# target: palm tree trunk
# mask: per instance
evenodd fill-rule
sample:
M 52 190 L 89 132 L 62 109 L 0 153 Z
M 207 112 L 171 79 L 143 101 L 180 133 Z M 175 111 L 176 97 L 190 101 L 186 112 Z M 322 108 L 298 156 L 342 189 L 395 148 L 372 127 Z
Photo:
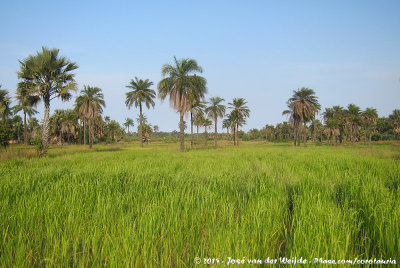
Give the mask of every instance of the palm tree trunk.
M 199 144 L 199 126 L 195 126 L 197 127 L 197 144 Z
M 90 118 L 89 121 L 89 134 L 88 132 L 89 136 L 88 134 L 89 138 L 89 147 L 92 148 L 92 134 L 91 136 L 92 128 L 92 123 Z
M 183 120 L 184 114 L 182 109 L 180 112 L 180 151 L 183 152 L 184 152 L 184 124 Z
M 42 133 L 42 147 L 40 152 L 40 156 L 42 156 L 47 153 L 48 146 L 49 132 L 49 128 L 50 106 L 50 97 L 51 96 L 47 95 L 45 96 L 44 97 L 44 115 Z
M 295 126 L 294 129 L 294 146 L 298 145 L 297 144 L 297 135 L 298 129 L 297 131 L 297 126 Z
M 86 127 L 87 123 L 87 122 L 85 119 L 83 122 L 84 133 L 83 138 L 83 144 L 86 145 L 86 129 L 87 125 Z
M 191 119 L 190 117 L 191 123 L 191 147 L 193 147 L 193 114 L 191 110 L 190 115 Z
M 59 145 L 62 145 L 62 133 L 60 129 L 59 138 Z
M 205 138 L 205 144 L 206 148 L 208 144 L 208 139 L 207 126 L 205 126 L 205 134 L 204 132 L 205 136 L 204 134 Z
M 27 130 L 26 116 L 26 112 L 24 112 L 24 145 L 28 145 Z
M 236 127 L 234 124 L 233 131 L 233 136 L 234 146 L 236 146 Z
M 143 147 L 143 143 L 142 128 L 142 105 L 140 102 L 140 117 L 139 121 L 140 121 L 139 131 L 140 133 L 139 132 L 140 140 L 140 147 Z
M 214 133 L 215 147 L 217 148 L 218 147 L 217 142 L 218 135 L 217 130 L 217 117 L 214 119 L 215 123 L 215 135 Z
M 236 127 L 236 145 L 238 146 L 239 145 L 238 132 L 238 127 L 239 127 L 237 122 Z

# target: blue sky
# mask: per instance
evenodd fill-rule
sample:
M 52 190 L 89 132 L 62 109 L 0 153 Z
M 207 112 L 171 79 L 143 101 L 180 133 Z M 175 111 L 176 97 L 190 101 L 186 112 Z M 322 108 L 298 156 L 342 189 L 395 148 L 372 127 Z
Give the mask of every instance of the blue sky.
M 102 88 L 107 106 L 104 114 L 122 123 L 126 117 L 137 118 L 137 109 L 128 110 L 124 103 L 127 85 L 132 77 L 148 78 L 154 82 L 154 90 L 161 77 L 161 68 L 163 64 L 172 62 L 173 56 L 180 58 L 195 58 L 204 70 L 203 76 L 208 80 L 208 97 L 219 96 L 230 102 L 235 96 L 247 99 L 251 114 L 245 129 L 260 128 L 267 124 L 276 124 L 287 119 L 281 115 L 293 90 L 305 86 L 315 90 L 323 109 L 335 105 L 347 106 L 351 102 L 363 108 L 376 107 L 380 116 L 386 116 L 400 106 L 400 1 L 136 1 L 0 1 L 0 84 L 14 95 L 17 82 L 18 61 L 39 50 L 44 46 L 60 49 L 60 54 L 77 63 L 76 79 L 81 90 L 85 84 Z M 157 99 L 155 109 L 144 111 L 152 125 L 158 125 L 161 131 L 178 130 L 179 115 L 170 109 L 168 101 L 162 103 Z M 53 101 L 50 110 L 72 107 L 73 102 L 65 103 Z M 39 108 L 41 118 L 43 109 L 42 104 Z

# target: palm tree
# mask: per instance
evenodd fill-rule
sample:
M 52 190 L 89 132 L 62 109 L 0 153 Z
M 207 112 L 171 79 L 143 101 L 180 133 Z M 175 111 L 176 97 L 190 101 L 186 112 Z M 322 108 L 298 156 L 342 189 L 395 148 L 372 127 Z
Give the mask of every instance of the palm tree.
M 265 127 L 265 131 L 266 135 L 265 136 L 266 142 L 268 142 L 268 137 L 272 136 L 273 135 L 275 130 L 273 125 L 268 125 L 268 123 Z
M 154 125 L 153 128 L 154 133 L 158 133 L 159 131 L 159 126 L 158 125 Z
M 22 110 L 24 114 L 24 145 L 28 145 L 27 128 L 27 120 L 26 116 L 28 115 L 30 117 L 37 113 L 37 110 L 33 107 L 36 107 L 40 99 L 39 97 L 34 95 L 30 95 L 30 93 L 33 89 L 33 83 L 26 81 L 18 83 L 18 87 L 16 91 L 16 98 L 18 102 L 18 103 L 14 108 L 14 113 L 18 112 Z
M 356 142 L 359 132 L 359 127 L 361 122 L 360 114 L 361 116 L 361 110 L 357 105 L 353 104 L 349 104 L 347 108 L 348 109 L 343 112 L 345 112 L 345 116 L 347 132 L 351 142 Z
M 198 100 L 196 101 L 191 103 L 190 111 L 191 135 L 191 148 L 193 145 L 193 133 L 194 117 L 198 116 L 199 115 L 204 115 L 204 110 L 206 107 L 206 103 L 202 101 Z
M 20 71 L 17 73 L 19 78 L 32 83 L 33 85 L 30 95 L 38 96 L 44 103 L 44 113 L 42 137 L 42 146 L 40 155 L 46 154 L 48 146 L 49 131 L 50 101 L 56 97 L 60 97 L 64 101 L 68 101 L 72 96 L 70 92 L 76 88 L 73 71 L 79 67 L 75 63 L 70 61 L 64 57 L 59 57 L 59 49 L 47 49 L 46 47 L 42 47 L 42 52 L 38 52 L 35 56 L 31 55 L 23 61 L 20 61 Z
M 378 119 L 378 117 L 377 110 L 374 108 L 368 108 L 364 111 L 363 111 L 361 115 L 365 130 L 364 129 L 365 137 L 364 141 L 365 143 L 367 139 L 367 135 L 369 138 L 369 143 L 371 143 L 372 137 L 373 132 L 376 130 L 376 123 Z
M 51 140 L 56 141 L 57 141 L 57 144 L 62 145 L 62 137 L 61 124 L 63 120 L 65 114 L 65 110 L 61 109 L 56 109 L 49 119 L 50 131 Z
M 214 121 L 215 127 L 214 125 L 215 132 L 214 136 L 215 146 L 217 149 L 217 140 L 218 136 L 217 129 L 217 123 L 218 117 L 223 117 L 225 113 L 225 106 L 220 103 L 225 100 L 219 97 L 211 97 L 209 103 L 211 104 L 205 110 L 205 111 L 208 115 L 208 117 Z
M 301 130 L 302 123 L 304 128 L 306 127 L 306 123 L 310 121 L 318 112 L 320 109 L 320 105 L 313 89 L 303 87 L 300 89 L 293 91 L 293 95 L 287 102 L 289 110 L 284 110 L 283 114 L 290 114 L 290 121 L 293 125 L 295 129 L 295 147 L 297 140 L 297 145 L 300 146 L 301 133 L 305 133 L 306 132 Z M 306 135 L 304 135 L 304 146 L 306 143 Z
M 229 123 L 230 121 L 232 125 L 233 135 L 233 137 L 234 145 L 238 145 L 238 130 L 239 126 L 243 126 L 244 122 L 245 124 L 245 119 L 243 115 L 242 115 L 236 110 L 232 110 L 228 116 Z
M 236 145 L 240 144 L 239 143 L 238 138 L 238 132 L 239 126 L 241 126 L 244 122 L 245 124 L 245 117 L 249 117 L 250 111 L 248 107 L 246 106 L 247 102 L 242 98 L 234 98 L 232 103 L 227 103 L 231 106 L 228 107 L 233 110 L 232 111 L 231 115 L 233 120 L 236 124 L 235 129 L 235 135 Z
M 4 89 L 2 90 L 0 84 L 0 116 L 2 121 L 6 121 L 6 120 L 11 114 L 11 106 L 10 108 L 11 101 L 10 97 L 8 95 L 8 91 Z
M 392 114 L 389 115 L 389 121 L 393 129 L 394 134 L 396 135 L 400 134 L 400 109 L 397 109 L 393 110 Z
M 76 138 L 77 136 L 78 122 L 78 117 L 75 111 L 71 109 L 66 109 L 62 119 L 61 126 L 61 133 L 63 136 L 67 135 L 67 143 L 71 142 L 70 141 L 70 137 Z
M 126 99 L 125 103 L 128 107 L 129 110 L 133 104 L 137 107 L 139 107 L 140 113 L 139 128 L 140 146 L 143 147 L 143 140 L 142 125 L 143 121 L 142 116 L 142 103 L 144 103 L 149 110 L 151 105 L 154 109 L 154 100 L 156 92 L 149 88 L 154 84 L 148 79 L 144 80 L 136 78 L 135 76 L 135 80 L 131 79 L 130 84 L 125 87 L 133 89 L 133 90 L 126 93 Z
M 126 118 L 125 123 L 123 124 L 128 130 L 128 135 L 130 134 L 129 129 L 130 126 L 134 127 L 132 126 L 134 126 L 134 122 L 133 119 L 129 118 Z
M 84 90 L 81 90 L 80 94 L 76 99 L 76 106 L 80 116 L 81 116 L 85 119 L 89 126 L 89 145 L 91 149 L 93 145 L 94 133 L 94 128 L 95 120 L 98 115 L 102 113 L 103 109 L 105 106 L 104 95 L 100 92 L 102 91 L 99 87 L 84 86 Z M 86 135 L 84 134 L 84 140 L 86 140 Z M 85 124 L 84 125 L 84 131 L 85 133 Z
M 204 135 L 205 139 L 205 146 L 207 146 L 208 140 L 208 136 L 207 129 L 210 129 L 212 125 L 212 121 L 211 120 L 207 118 L 203 118 L 202 126 L 204 127 L 205 131 Z
M 199 127 L 201 127 L 203 123 L 204 119 L 204 115 L 203 113 L 199 113 L 194 116 L 193 123 L 196 127 L 197 131 L 196 130 L 197 134 L 196 136 L 197 144 L 199 144 Z
M 230 120 L 229 118 L 225 118 L 223 121 L 223 123 L 222 127 L 226 129 L 227 131 L 227 140 L 229 135 L 229 131 L 233 126 L 232 127 L 233 123 Z
M 202 73 L 202 69 L 194 59 L 184 59 L 178 60 L 174 56 L 174 66 L 166 63 L 162 68 L 162 75 L 164 78 L 158 83 L 158 95 L 161 100 L 164 100 L 169 94 L 171 107 L 176 111 L 180 113 L 180 148 L 181 152 L 184 152 L 184 131 L 183 118 L 185 114 L 191 110 L 192 103 L 194 103 L 202 98 L 207 91 L 206 86 L 206 79 L 195 74 L 197 72 Z

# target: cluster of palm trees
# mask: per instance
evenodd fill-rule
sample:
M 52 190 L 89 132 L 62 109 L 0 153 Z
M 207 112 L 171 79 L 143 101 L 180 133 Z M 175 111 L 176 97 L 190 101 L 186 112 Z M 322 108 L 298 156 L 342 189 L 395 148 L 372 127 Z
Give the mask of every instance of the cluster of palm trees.
M 118 136 L 122 136 L 123 130 L 116 120 L 101 116 L 106 103 L 101 88 L 85 85 L 76 99 L 74 109 L 56 110 L 50 118 L 50 103 L 55 97 L 68 102 L 72 97 L 72 92 L 77 90 L 74 71 L 78 68 L 77 64 L 59 55 L 59 49 L 50 49 L 43 47 L 41 51 L 21 61 L 18 76 L 20 80 L 16 92 L 17 105 L 12 107 L 8 91 L 0 88 L 0 115 L 1 121 L 0 140 L 7 140 L 6 132 L 13 127 L 19 139 L 22 128 L 24 133 L 24 143 L 28 144 L 28 133 L 41 133 L 41 155 L 46 153 L 50 139 L 60 144 L 64 141 L 79 140 L 84 144 L 88 143 L 91 148 L 96 140 L 101 140 L 105 136 L 116 141 Z M 250 111 L 244 98 L 235 98 L 225 106 L 223 98 L 217 96 L 205 101 L 207 92 L 206 79 L 200 75 L 204 71 L 194 59 L 178 59 L 174 56 L 174 63 L 163 65 L 161 70 L 162 78 L 157 87 L 157 92 L 151 88 L 154 84 L 149 79 L 133 78 L 126 87 L 130 90 L 126 94 L 125 103 L 129 110 L 134 106 L 139 109 L 138 128 L 140 147 L 146 141 L 150 140 L 151 133 L 160 131 L 157 126 L 151 127 L 144 115 L 143 108 L 154 108 L 156 95 L 162 101 L 169 97 L 170 107 L 179 113 L 179 122 L 180 150 L 185 151 L 185 135 L 186 123 L 183 118 L 190 116 L 191 147 L 194 143 L 193 127 L 197 127 L 197 142 L 199 138 L 199 127 L 204 127 L 206 144 L 208 140 L 208 130 L 214 127 L 214 146 L 218 147 L 218 122 L 222 118 L 222 127 L 232 134 L 234 146 L 239 144 L 239 128 L 245 124 Z M 333 138 L 340 142 L 344 140 L 354 142 L 362 139 L 371 141 L 377 128 L 378 118 L 376 109 L 368 108 L 364 111 L 354 104 L 350 104 L 346 109 L 339 106 L 328 108 L 322 113 L 325 126 L 316 118 L 321 109 L 320 105 L 313 89 L 304 87 L 293 91 L 293 95 L 287 102 L 288 109 L 282 113 L 289 116 L 289 121 L 279 124 L 275 127 L 266 125 L 263 135 L 267 141 L 275 136 L 285 139 L 293 138 L 295 146 L 299 146 L 302 139 L 305 145 L 310 135 L 314 141 L 319 137 L 321 141 L 324 135 L 331 144 Z M 395 110 L 389 119 L 394 133 L 400 134 L 400 110 Z M 38 129 L 38 123 L 32 116 L 37 113 L 36 107 L 41 100 L 44 105 L 44 116 L 41 129 Z M 123 125 L 127 129 L 134 126 L 134 120 L 128 117 Z M 259 130 L 251 129 L 248 135 L 252 138 L 260 136 Z M 19 112 L 23 112 L 23 120 L 16 114 L 9 124 L 6 119 Z
M 79 131 L 83 127 L 83 144 L 88 140 L 89 146 L 92 147 L 96 135 L 102 136 L 104 124 L 112 126 L 113 122 L 103 121 L 102 112 L 105 105 L 104 96 L 100 88 L 85 85 L 79 96 L 75 99 L 75 106 L 73 110 L 56 110 L 50 119 L 50 103 L 55 97 L 65 101 L 71 100 L 72 92 L 77 89 L 74 71 L 78 68 L 77 64 L 59 55 L 59 50 L 43 47 L 41 51 L 21 61 L 18 76 L 20 80 L 18 85 L 17 96 L 18 104 L 15 108 L 15 112 L 24 111 L 24 142 L 27 143 L 27 127 L 26 116 L 31 116 L 37 113 L 36 107 L 41 100 L 44 105 L 44 115 L 41 134 L 41 156 L 47 152 L 50 136 L 61 145 L 63 140 L 76 139 Z M 184 117 L 190 113 L 191 121 L 191 143 L 193 147 L 193 126 L 204 126 L 207 133 L 213 122 L 215 131 L 214 138 L 216 147 L 218 138 L 217 129 L 218 118 L 224 117 L 226 108 L 222 103 L 224 99 L 217 97 L 211 98 L 208 104 L 204 100 L 207 92 L 206 79 L 199 75 L 203 70 L 194 59 L 178 59 L 174 56 L 174 64 L 164 64 L 161 71 L 163 78 L 157 85 L 159 98 L 164 101 L 168 95 L 171 107 L 180 114 L 180 149 L 184 152 L 184 132 L 185 126 Z M 139 109 L 139 129 L 140 145 L 143 146 L 143 141 L 148 140 L 148 134 L 152 131 L 150 125 L 144 122 L 143 104 L 149 109 L 155 105 L 156 92 L 151 88 L 153 82 L 135 77 L 126 87 L 132 90 L 127 92 L 125 104 L 130 109 L 133 105 Z M 224 127 L 232 129 L 235 133 L 235 144 L 238 144 L 237 132 L 239 127 L 243 125 L 249 115 L 249 110 L 243 98 L 236 98 L 229 104 L 232 111 L 224 121 Z M 1 89 L 0 94 L 3 102 L 10 102 L 7 91 Z M 4 108 L 10 106 L 1 104 L 0 111 L 5 117 L 12 113 Z M 133 125 L 133 120 L 128 118 L 124 126 L 128 128 Z
M 344 140 L 353 142 L 359 141 L 363 137 L 365 143 L 368 139 L 370 143 L 373 135 L 376 131 L 378 118 L 378 114 L 376 108 L 367 108 L 363 112 L 356 104 L 349 104 L 346 109 L 340 106 L 334 106 L 331 108 L 326 108 L 323 117 L 326 125 L 324 133 L 327 137 L 329 143 L 331 143 L 334 136 L 337 143 Z

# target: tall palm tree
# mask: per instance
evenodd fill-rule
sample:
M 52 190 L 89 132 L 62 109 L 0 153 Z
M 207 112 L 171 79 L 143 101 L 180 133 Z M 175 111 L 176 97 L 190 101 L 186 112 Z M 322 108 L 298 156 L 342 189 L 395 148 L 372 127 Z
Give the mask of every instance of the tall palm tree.
M 225 114 L 225 105 L 221 104 L 221 102 L 225 100 L 224 99 L 219 97 L 211 97 L 209 103 L 210 104 L 205 110 L 205 111 L 208 115 L 208 117 L 214 121 L 214 139 L 216 149 L 217 147 L 217 140 L 218 136 L 217 129 L 217 123 L 218 117 L 222 118 Z
M 93 87 L 85 85 L 83 90 L 81 90 L 80 95 L 76 99 L 76 106 L 78 110 L 80 116 L 84 118 L 88 124 L 89 128 L 89 145 L 91 149 L 93 145 L 94 133 L 94 128 L 95 120 L 98 115 L 102 113 L 103 109 L 106 105 L 105 106 L 104 96 L 101 89 L 97 87 Z M 84 135 L 84 141 L 86 138 L 84 133 Z
M 33 56 L 32 55 L 20 62 L 20 70 L 18 73 L 18 77 L 24 81 L 28 81 L 34 84 L 33 85 L 30 95 L 38 96 L 44 103 L 44 114 L 42 136 L 42 147 L 40 155 L 47 153 L 49 134 L 50 101 L 56 97 L 60 97 L 62 101 L 67 101 L 72 97 L 71 90 L 76 90 L 76 85 L 72 71 L 78 68 L 77 64 L 64 57 L 59 57 L 59 49 L 49 49 L 45 47 L 42 47 L 42 51 Z
M 129 118 L 126 118 L 125 123 L 123 124 L 128 130 L 128 135 L 130 134 L 129 129 L 129 127 L 133 127 L 134 126 L 134 122 L 133 119 Z
M 164 100 L 169 94 L 171 107 L 176 111 L 180 113 L 180 150 L 184 153 L 184 131 L 183 118 L 186 113 L 190 111 L 192 104 L 201 99 L 207 91 L 205 78 L 196 75 L 196 72 L 202 73 L 202 69 L 194 59 L 184 59 L 178 60 L 174 56 L 174 65 L 166 64 L 162 67 L 162 75 L 164 78 L 158 83 L 158 95 L 161 100 Z
M 238 132 L 239 126 L 241 126 L 244 122 L 245 124 L 245 117 L 249 117 L 250 111 L 250 109 L 246 106 L 247 102 L 242 98 L 234 98 L 232 103 L 227 103 L 231 106 L 228 107 L 235 113 L 231 113 L 232 118 L 235 123 L 236 123 L 235 130 L 235 135 L 236 145 L 240 144 L 239 143 L 238 138 Z
M 297 145 L 300 146 L 301 133 L 305 133 L 305 131 L 301 130 L 302 124 L 305 129 L 307 123 L 317 114 L 320 109 L 320 105 L 313 89 L 303 87 L 300 89 L 293 91 L 293 95 L 287 102 L 289 110 L 284 111 L 283 114 L 290 114 L 290 121 L 293 125 L 295 129 L 295 146 L 297 140 Z M 304 140 L 304 144 L 306 144 L 306 135 L 303 135 Z
M 23 111 L 24 115 L 24 145 L 28 145 L 27 130 L 27 115 L 30 117 L 37 113 L 37 110 L 33 107 L 36 107 L 40 99 L 38 96 L 32 95 L 29 93 L 33 90 L 34 84 L 28 81 L 18 82 L 18 87 L 16 91 L 16 98 L 18 102 L 18 104 L 14 107 L 14 111 L 15 113 L 21 111 Z
M 126 93 L 126 99 L 125 103 L 128 107 L 130 109 L 133 104 L 137 107 L 139 107 L 140 113 L 139 128 L 140 146 L 143 147 L 143 140 L 142 125 L 143 121 L 142 108 L 142 103 L 144 103 L 149 110 L 151 105 L 154 108 L 155 103 L 154 100 L 156 92 L 149 88 L 154 84 L 148 79 L 144 80 L 136 78 L 135 76 L 135 80 L 131 79 L 130 84 L 125 87 L 133 89 L 133 90 Z

